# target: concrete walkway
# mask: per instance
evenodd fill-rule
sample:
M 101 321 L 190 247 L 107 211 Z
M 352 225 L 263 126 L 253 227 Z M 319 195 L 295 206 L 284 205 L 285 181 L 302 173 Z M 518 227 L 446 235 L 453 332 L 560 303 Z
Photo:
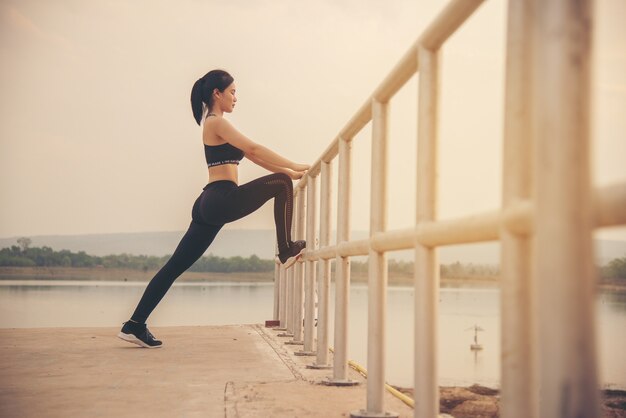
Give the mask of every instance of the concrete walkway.
M 301 346 L 284 345 L 285 338 L 276 337 L 277 331 L 254 325 L 235 326 L 157 327 L 151 330 L 165 343 L 160 349 L 144 349 L 117 339 L 118 328 L 78 328 L 0 329 L 0 417 L 228 417 L 341 417 L 366 406 L 366 383 L 357 373 L 351 370 L 350 378 L 362 382 L 360 386 L 338 388 L 317 384 L 332 374 L 332 370 L 312 370 L 304 367 L 314 361 L 314 357 L 302 357 L 293 355 Z M 412 410 L 389 394 L 385 406 L 405 417 L 412 417 Z

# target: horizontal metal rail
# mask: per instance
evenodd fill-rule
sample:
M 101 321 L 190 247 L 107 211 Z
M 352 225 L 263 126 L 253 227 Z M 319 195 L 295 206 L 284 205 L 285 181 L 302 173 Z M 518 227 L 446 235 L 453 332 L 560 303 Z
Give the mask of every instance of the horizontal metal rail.
M 431 50 L 438 50 L 448 38 L 466 21 L 483 2 L 485 0 L 455 0 L 448 3 L 445 8 L 426 29 L 421 36 L 418 41 L 424 48 Z
M 314 261 L 333 259 L 337 257 L 364 256 L 369 254 L 370 248 L 379 252 L 405 250 L 414 248 L 418 244 L 430 247 L 494 241 L 499 240 L 502 224 L 520 234 L 527 235 L 532 233 L 532 219 L 533 213 L 531 201 L 520 201 L 505 211 L 496 210 L 454 219 L 420 223 L 414 228 L 409 228 L 376 233 L 371 238 L 344 242 L 337 245 L 322 247 L 318 250 L 306 252 L 302 259 Z M 595 204 L 595 224 L 597 228 L 603 227 L 618 226 L 626 223 L 626 182 L 596 189 Z

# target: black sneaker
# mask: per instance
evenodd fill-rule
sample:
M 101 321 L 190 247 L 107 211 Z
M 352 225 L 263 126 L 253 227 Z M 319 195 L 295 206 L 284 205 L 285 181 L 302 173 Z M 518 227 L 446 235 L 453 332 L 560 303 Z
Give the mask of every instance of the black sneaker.
M 147 327 L 146 324 L 141 324 L 129 321 L 124 323 L 122 328 L 117 336 L 121 339 L 128 342 L 133 343 L 146 348 L 157 348 L 161 347 L 162 343 L 160 340 L 156 340 Z
M 306 241 L 300 240 L 291 243 L 290 247 L 283 253 L 279 253 L 278 257 L 284 268 L 287 268 L 293 265 L 300 257 L 304 251 L 306 246 Z

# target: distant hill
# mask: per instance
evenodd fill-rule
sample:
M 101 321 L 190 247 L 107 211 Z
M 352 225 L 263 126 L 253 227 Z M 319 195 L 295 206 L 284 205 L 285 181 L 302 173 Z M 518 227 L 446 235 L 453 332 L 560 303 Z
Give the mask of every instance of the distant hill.
M 162 256 L 172 254 L 185 231 L 171 231 L 167 232 L 126 233 L 73 235 L 52 235 L 30 236 L 33 246 L 48 246 L 56 250 L 84 251 L 89 254 L 100 256 L 125 253 L 137 255 L 145 255 Z M 275 234 L 274 230 L 252 230 L 222 229 L 206 253 L 222 257 L 242 256 L 248 257 L 254 254 L 261 258 L 268 259 L 273 258 L 274 252 Z M 500 244 L 491 242 L 474 244 L 442 247 L 440 251 L 440 262 L 446 264 L 456 262 L 482 264 L 499 264 Z M 613 241 L 603 240 L 595 242 L 597 264 L 602 265 L 613 259 L 626 256 L 626 241 Z M 390 258 L 406 261 L 413 259 L 413 250 L 390 252 Z M 0 248 L 16 245 L 17 236 L 8 238 L 0 238 Z M 352 239 L 362 239 L 368 236 L 368 231 L 352 231 Z

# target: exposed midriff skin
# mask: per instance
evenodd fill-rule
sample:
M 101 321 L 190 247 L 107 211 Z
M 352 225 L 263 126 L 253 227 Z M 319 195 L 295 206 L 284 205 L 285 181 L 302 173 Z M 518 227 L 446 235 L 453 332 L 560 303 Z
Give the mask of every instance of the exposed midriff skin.
M 225 164 L 217 166 L 208 167 L 209 183 L 222 180 L 229 180 L 238 185 L 238 166 L 235 164 Z

